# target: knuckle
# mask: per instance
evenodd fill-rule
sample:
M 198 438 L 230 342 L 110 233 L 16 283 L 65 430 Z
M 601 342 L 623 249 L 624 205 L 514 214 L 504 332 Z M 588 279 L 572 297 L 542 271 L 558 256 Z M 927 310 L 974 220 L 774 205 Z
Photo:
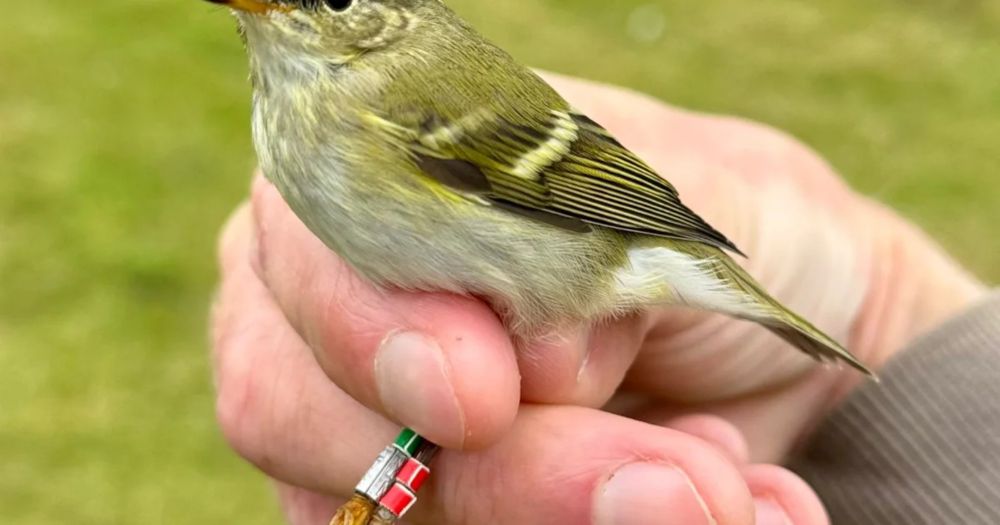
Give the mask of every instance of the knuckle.
M 388 318 L 387 311 L 390 307 L 379 292 L 372 290 L 369 284 L 361 281 L 346 265 L 342 264 L 330 269 L 327 292 L 318 297 L 313 306 L 318 314 L 318 345 L 324 354 L 336 353 L 339 359 L 359 359 L 361 363 L 355 362 L 356 365 L 369 361 L 377 347 L 361 342 L 379 341 L 395 327 L 383 326 L 378 320 Z M 350 355 L 339 355 L 345 353 Z
M 735 148 L 733 154 L 739 156 L 746 163 L 752 166 L 761 165 L 763 169 L 778 171 L 777 175 L 805 173 L 815 175 L 832 175 L 833 171 L 822 157 L 807 145 L 795 137 L 779 129 L 769 125 L 737 117 L 716 117 L 718 124 L 739 140 L 729 141 Z
M 304 388 L 299 384 L 282 380 L 291 373 L 299 374 L 289 369 L 297 362 L 287 359 L 283 349 L 297 341 L 281 331 L 281 327 L 265 316 L 244 315 L 219 324 L 215 340 L 216 368 L 216 387 L 215 414 L 223 439 L 241 457 L 266 472 L 271 470 L 281 452 L 281 445 L 291 433 L 290 426 L 299 413 L 295 408 L 302 406 L 302 394 L 289 401 L 288 390 L 298 391 Z
M 213 347 L 216 387 L 215 416 L 224 439 L 239 455 L 256 464 L 262 428 L 260 420 L 261 414 L 260 397 L 257 392 L 260 385 L 255 370 L 259 369 L 251 360 L 245 328 L 237 320 L 232 312 L 226 314 L 224 306 L 219 306 L 214 316 L 213 327 Z
M 238 454 L 251 462 L 255 462 L 258 446 L 257 426 L 253 400 L 252 383 L 247 377 L 237 377 L 225 377 L 219 384 L 215 410 L 218 423 L 224 439 Z
M 233 212 L 226 221 L 219 233 L 217 245 L 217 263 L 224 273 L 228 273 L 242 261 L 252 221 L 248 203 L 241 203 Z
M 259 184 L 255 184 L 251 200 L 253 234 L 250 258 L 252 267 L 259 278 L 266 281 L 269 264 L 268 253 L 272 251 L 272 238 L 264 210 L 266 205 L 262 194 L 263 190 L 258 190 Z
M 304 251 L 297 245 L 300 241 L 300 236 L 304 227 L 288 207 L 276 188 L 263 178 L 258 178 L 254 183 L 251 193 L 252 231 L 252 265 L 260 278 L 266 281 L 272 274 L 286 270 L 283 266 L 279 268 L 271 268 L 281 263 L 286 266 L 297 262 L 297 258 L 290 256 Z M 277 257 L 273 254 L 283 254 Z

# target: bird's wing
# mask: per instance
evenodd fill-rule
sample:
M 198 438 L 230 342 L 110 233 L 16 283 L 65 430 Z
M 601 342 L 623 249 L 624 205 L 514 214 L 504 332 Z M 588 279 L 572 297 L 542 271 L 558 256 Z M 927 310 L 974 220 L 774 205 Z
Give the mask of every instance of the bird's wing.
M 568 228 L 583 229 L 593 225 L 624 231 L 704 243 L 740 253 L 736 246 L 682 203 L 675 188 L 614 138 L 607 130 L 582 114 L 570 111 L 554 111 L 537 115 L 519 115 L 515 121 L 483 111 L 449 121 L 425 116 L 419 124 L 400 124 L 372 115 L 370 120 L 405 145 L 424 174 L 457 191 L 478 196 L 484 202 Z

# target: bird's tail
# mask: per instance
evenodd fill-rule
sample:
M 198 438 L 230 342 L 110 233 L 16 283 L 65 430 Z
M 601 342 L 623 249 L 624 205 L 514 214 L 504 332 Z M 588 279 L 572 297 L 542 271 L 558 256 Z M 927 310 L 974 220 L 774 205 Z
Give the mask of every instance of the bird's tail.
M 862 362 L 839 343 L 796 313 L 790 310 L 768 294 L 754 279 L 729 256 L 714 248 L 704 246 L 705 253 L 699 254 L 704 269 L 712 272 L 717 279 L 726 285 L 727 291 L 743 297 L 745 307 L 729 308 L 712 308 L 734 316 L 759 323 L 786 341 L 818 360 L 825 361 L 840 360 L 869 376 L 875 377 L 874 373 Z M 710 307 L 713 305 L 698 305 Z
M 816 359 L 823 361 L 840 360 L 868 376 L 875 377 L 875 373 L 843 346 L 807 321 L 775 301 L 774 305 L 781 310 L 780 314 L 771 318 L 759 319 L 750 319 L 758 322 L 783 339 Z

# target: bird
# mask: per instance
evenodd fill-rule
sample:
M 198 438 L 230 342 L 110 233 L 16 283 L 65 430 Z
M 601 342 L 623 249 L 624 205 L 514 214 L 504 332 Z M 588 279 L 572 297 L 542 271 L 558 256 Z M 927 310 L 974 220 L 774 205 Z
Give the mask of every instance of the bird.
M 809 355 L 823 361 L 839 360 L 866 374 L 873 372 L 844 346 L 774 298 L 733 259 L 744 255 L 736 245 L 682 202 L 677 189 L 600 124 L 572 106 L 542 78 L 481 35 L 441 0 L 208 0 L 233 8 L 249 59 L 252 88 L 252 134 L 262 172 L 306 226 L 362 276 L 379 288 L 451 292 L 483 298 L 500 316 L 513 337 L 531 340 L 568 325 L 593 324 L 668 305 L 696 308 L 755 322 Z

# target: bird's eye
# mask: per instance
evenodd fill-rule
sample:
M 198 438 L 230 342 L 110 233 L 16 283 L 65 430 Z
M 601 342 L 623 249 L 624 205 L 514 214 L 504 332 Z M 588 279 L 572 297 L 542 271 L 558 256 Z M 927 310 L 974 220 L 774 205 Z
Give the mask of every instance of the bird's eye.
M 324 0 L 325 4 L 334 11 L 343 11 L 350 7 L 353 2 L 350 0 Z

